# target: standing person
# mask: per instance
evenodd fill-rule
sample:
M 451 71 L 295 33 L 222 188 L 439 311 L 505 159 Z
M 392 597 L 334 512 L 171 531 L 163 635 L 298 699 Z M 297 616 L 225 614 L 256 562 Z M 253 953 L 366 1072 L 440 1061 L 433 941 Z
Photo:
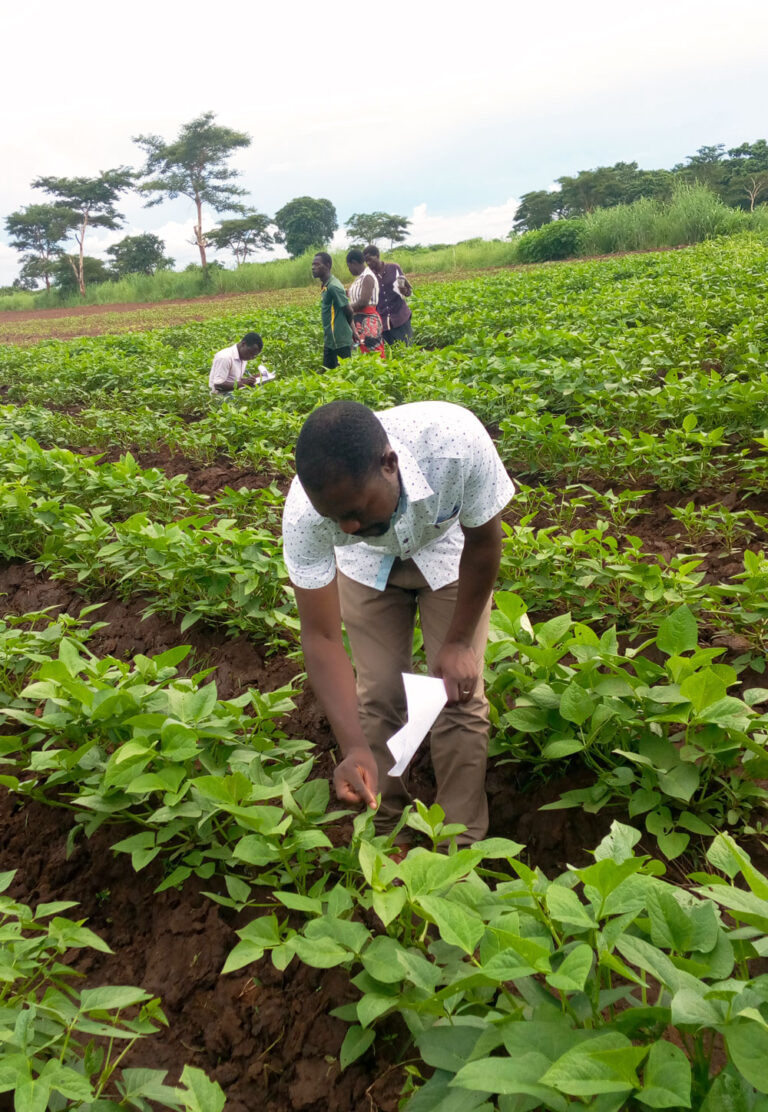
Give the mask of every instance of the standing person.
M 383 338 L 387 344 L 392 345 L 397 342 L 402 342 L 409 346 L 413 340 L 413 332 L 411 322 L 411 311 L 405 299 L 413 292 L 399 265 L 395 263 L 385 263 L 381 260 L 379 249 L 374 245 L 369 245 L 363 249 L 364 260 L 379 281 L 379 295 L 377 307 L 383 323 Z
M 342 756 L 333 776 L 338 799 L 376 807 L 377 785 L 382 795 L 377 824 L 382 831 L 391 830 L 410 799 L 405 779 L 387 775 L 394 761 L 385 744 L 406 720 L 406 706 L 401 673 L 410 671 L 415 613 L 419 609 L 429 672 L 444 681 L 449 701 L 431 731 L 431 750 L 439 801 L 449 821 L 465 824 L 467 843 L 484 837 L 489 822 L 485 783 L 489 726 L 482 676 L 492 590 L 497 576 L 502 542 L 501 512 L 515 491 L 491 440 L 479 420 L 465 408 L 442 402 L 411 403 L 377 413 L 354 401 L 334 401 L 312 412 L 302 428 L 295 449 L 297 473 L 287 497 L 283 518 L 284 557 L 295 592 L 308 677 L 338 740 Z M 342 642 L 342 618 L 349 638 L 358 682 Z
M 376 353 L 385 358 L 382 321 L 377 309 L 377 304 L 379 297 L 379 283 L 373 272 L 365 262 L 363 254 L 359 249 L 352 249 L 347 254 L 346 258 L 348 269 L 355 280 L 348 289 L 348 297 L 353 314 L 353 331 L 361 353 Z
M 246 375 L 246 364 L 259 356 L 263 349 L 263 339 L 258 333 L 248 332 L 239 343 L 219 351 L 214 355 L 209 376 L 209 389 L 213 395 L 228 395 L 237 390 L 258 385 L 276 377 L 264 367 L 260 367 L 256 375 Z
M 312 276 L 321 280 L 321 317 L 324 334 L 323 371 L 335 369 L 339 364 L 339 360 L 351 357 L 353 342 L 353 332 L 352 328 L 353 316 L 344 287 L 340 280 L 331 274 L 332 260 L 327 252 L 318 252 L 314 257 L 312 263 Z

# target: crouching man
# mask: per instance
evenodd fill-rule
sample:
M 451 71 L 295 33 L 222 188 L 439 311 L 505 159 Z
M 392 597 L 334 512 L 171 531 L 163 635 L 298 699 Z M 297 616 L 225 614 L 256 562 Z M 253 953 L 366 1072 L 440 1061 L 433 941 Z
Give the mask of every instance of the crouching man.
M 259 357 L 263 349 L 263 339 L 258 333 L 248 332 L 240 342 L 216 353 L 213 359 L 209 377 L 209 389 L 213 395 L 228 395 L 237 390 L 258 385 L 275 377 L 266 367 L 259 367 L 256 373 L 252 375 L 246 374 L 246 364 Z
M 492 591 L 498 572 L 502 541 L 501 512 L 515 491 L 491 440 L 478 418 L 464 408 L 441 402 L 412 403 L 378 413 L 352 401 L 335 401 L 314 410 L 301 429 L 295 452 L 297 474 L 287 497 L 283 519 L 284 557 L 295 590 L 308 677 L 340 745 L 342 757 L 334 772 L 335 792 L 343 802 L 362 802 L 373 808 L 380 790 L 379 830 L 391 831 L 410 797 L 405 779 L 387 775 L 394 762 L 385 742 L 406 722 L 406 705 L 401 673 L 411 671 L 414 621 L 418 609 L 430 675 L 443 678 L 449 700 L 431 731 L 431 751 L 439 802 L 449 821 L 466 825 L 465 843 L 484 838 L 489 824 L 485 782 L 489 725 L 482 675 Z M 342 642 L 342 619 L 349 638 L 356 674 Z

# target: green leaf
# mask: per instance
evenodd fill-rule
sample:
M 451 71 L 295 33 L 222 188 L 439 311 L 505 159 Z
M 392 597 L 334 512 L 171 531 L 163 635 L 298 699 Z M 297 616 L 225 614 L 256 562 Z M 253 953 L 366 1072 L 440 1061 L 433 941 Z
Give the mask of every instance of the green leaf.
M 554 973 L 547 974 L 546 981 L 552 987 L 567 992 L 582 991 L 592 966 L 593 953 L 591 947 L 583 943 L 576 946 L 567 956 Z
M 436 896 L 421 896 L 417 901 L 426 914 L 437 926 L 443 939 L 450 944 L 460 947 L 466 954 L 472 954 L 484 932 L 485 926 L 482 920 L 459 904 L 445 898 Z
M 265 946 L 249 941 L 241 941 L 231 950 L 221 971 L 222 975 L 236 971 L 263 958 Z
M 546 729 L 548 722 L 547 712 L 537 707 L 519 706 L 513 708 L 503 716 L 504 725 L 524 733 L 534 733 Z
M 553 883 L 548 887 L 546 899 L 549 912 L 556 921 L 569 924 L 582 929 L 594 929 L 597 924 L 587 908 L 582 904 L 574 891 Z
M 697 1027 L 714 1027 L 723 1022 L 726 1012 L 725 1001 L 705 998 L 707 987 L 704 983 L 700 981 L 700 987 L 682 987 L 674 994 L 671 1004 L 671 1015 L 672 1023 L 676 1025 L 687 1025 Z
M 675 798 L 688 802 L 698 787 L 700 779 L 699 772 L 695 765 L 687 762 L 682 762 L 667 771 L 658 773 L 658 783 L 663 792 Z
M 146 1002 L 152 998 L 150 994 L 141 989 L 129 986 L 107 986 L 93 989 L 83 989 L 80 995 L 80 1006 L 82 1011 L 86 1013 L 111 1010 L 118 1010 Z
M 661 621 L 659 625 L 656 641 L 658 648 L 668 656 L 676 655 L 696 649 L 698 642 L 698 633 L 697 624 L 690 609 L 683 605 Z
M 673 860 L 685 851 L 690 840 L 690 835 L 678 832 L 669 834 L 661 833 L 657 834 L 657 842 L 662 853 L 666 856 L 668 860 Z
M 373 909 L 380 919 L 385 928 L 398 916 L 406 901 L 406 893 L 404 887 L 394 887 L 381 892 L 374 891 L 372 895 L 372 903 Z
M 635 1088 L 641 1088 L 635 1071 L 647 1053 L 647 1048 L 633 1046 L 627 1038 L 617 1032 L 606 1032 L 565 1052 L 546 1072 L 541 1079 L 542 1084 L 551 1086 L 568 1095 L 575 1096 L 592 1096 L 605 1093 L 629 1093 Z
M 480 1058 L 463 1066 L 449 1083 L 450 1087 L 478 1092 L 498 1094 L 522 1094 L 536 1098 L 542 1106 L 555 1112 L 566 1112 L 567 1102 L 551 1087 L 541 1082 L 542 1075 L 550 1065 L 549 1060 L 543 1054 L 529 1050 L 512 1058 L 494 1057 Z M 456 1112 L 461 1112 L 462 1105 L 456 1105 Z
M 355 1024 L 347 1030 L 341 1047 L 339 1059 L 342 1072 L 350 1064 L 359 1058 L 372 1044 L 375 1038 L 375 1031 L 371 1028 L 364 1028 Z
M 547 759 L 556 760 L 562 759 L 582 750 L 584 746 L 582 742 L 575 738 L 564 738 L 560 737 L 550 742 L 542 749 L 542 756 Z
M 202 1070 L 186 1064 L 180 1078 L 182 1084 L 186 1089 L 184 1096 L 185 1106 L 188 1112 L 222 1112 L 226 1102 L 226 1096 L 218 1083 L 210 1080 Z
M 296 954 L 302 962 L 315 968 L 331 968 L 353 960 L 354 954 L 347 949 L 328 939 L 308 939 L 298 935 L 289 941 Z
M 584 689 L 574 682 L 571 682 L 563 693 L 560 703 L 560 714 L 565 720 L 580 726 L 588 719 L 595 709 L 596 704 L 594 700 Z
M 640 840 L 642 834 L 634 828 L 614 820 L 611 824 L 610 831 L 601 841 L 594 852 L 594 856 L 597 861 L 610 858 L 618 864 L 622 864 L 625 860 L 632 858 L 634 848 Z
M 729 1054 L 734 1064 L 741 1074 L 761 1093 L 768 1093 L 768 1031 L 762 1026 L 750 1020 L 739 1020 L 725 1027 L 724 1033 Z
M 730 1062 L 722 1069 L 713 1082 L 700 1108 L 700 1112 L 765 1112 L 768 1108 L 768 1100 L 757 1098 L 753 1088 L 734 1068 Z
M 705 668 L 684 679 L 680 685 L 680 692 L 683 697 L 690 700 L 697 714 L 706 708 L 724 698 L 727 688 L 725 683 L 712 668 Z

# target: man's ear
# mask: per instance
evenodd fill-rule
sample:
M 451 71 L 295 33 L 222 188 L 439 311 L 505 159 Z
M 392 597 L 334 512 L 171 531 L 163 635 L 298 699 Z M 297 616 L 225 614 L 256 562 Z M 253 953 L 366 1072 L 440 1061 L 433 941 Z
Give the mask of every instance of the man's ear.
M 396 475 L 398 470 L 398 458 L 396 452 L 391 447 L 387 446 L 381 458 L 381 462 L 382 470 L 386 475 L 391 476 Z

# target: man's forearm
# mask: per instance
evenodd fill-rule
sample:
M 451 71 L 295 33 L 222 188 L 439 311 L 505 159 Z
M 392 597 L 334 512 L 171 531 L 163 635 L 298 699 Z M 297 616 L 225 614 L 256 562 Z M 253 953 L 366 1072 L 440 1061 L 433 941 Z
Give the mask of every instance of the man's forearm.
M 351 663 L 341 642 L 304 637 L 302 641 L 308 677 L 314 692 L 331 726 L 342 753 L 346 757 L 352 750 L 368 746 L 360 724 L 354 673 Z
M 497 541 L 470 542 L 466 537 L 459 568 L 457 601 L 452 621 L 444 641 L 470 644 L 478 622 L 496 583 L 501 558 L 501 531 Z

